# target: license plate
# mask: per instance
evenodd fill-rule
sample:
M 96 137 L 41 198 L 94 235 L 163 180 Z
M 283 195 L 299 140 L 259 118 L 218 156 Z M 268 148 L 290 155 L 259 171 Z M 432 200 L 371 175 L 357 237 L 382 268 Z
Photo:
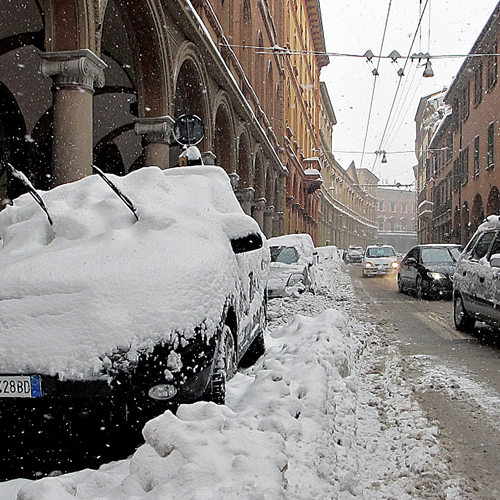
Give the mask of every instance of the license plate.
M 4 398 L 8 397 L 13 398 L 36 398 L 42 396 L 41 385 L 41 375 L 0 375 L 0 398 Z

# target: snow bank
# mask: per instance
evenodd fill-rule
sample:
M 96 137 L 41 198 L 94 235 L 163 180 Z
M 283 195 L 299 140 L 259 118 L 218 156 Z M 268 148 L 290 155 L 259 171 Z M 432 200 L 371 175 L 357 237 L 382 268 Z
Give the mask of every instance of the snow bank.
M 417 498 L 461 498 L 457 481 L 451 477 L 439 445 L 437 427 L 425 418 L 405 381 L 405 361 L 400 359 L 395 346 L 389 344 L 375 326 L 362 322 L 359 318 L 367 306 L 354 297 L 348 276 L 342 272 L 343 262 L 330 259 L 320 267 L 321 286 L 316 295 L 306 293 L 297 298 L 276 299 L 269 303 L 270 328 L 266 336 L 267 350 L 257 365 L 236 375 L 228 385 L 227 407 L 203 402 L 182 406 L 176 415 L 168 412 L 149 422 L 144 429 L 145 442 L 130 459 L 106 465 L 97 471 L 87 470 L 35 482 L 20 480 L 0 484 L 0 499 L 5 500 L 218 500 L 224 498 L 235 500 L 384 499 L 413 500 Z

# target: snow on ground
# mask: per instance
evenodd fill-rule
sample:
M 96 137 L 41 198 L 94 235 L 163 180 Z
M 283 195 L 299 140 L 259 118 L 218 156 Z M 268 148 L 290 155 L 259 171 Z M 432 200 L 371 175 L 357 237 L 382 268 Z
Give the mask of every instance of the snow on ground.
M 34 482 L 22 479 L 0 483 L 0 499 L 5 500 L 214 500 L 277 500 L 432 499 L 461 499 L 460 478 L 450 477 L 447 457 L 440 448 L 437 425 L 428 421 L 412 396 L 412 390 L 405 381 L 403 364 L 395 346 L 380 327 L 365 322 L 361 319 L 367 307 L 355 296 L 341 260 L 329 260 L 320 265 L 320 289 L 318 293 L 270 301 L 266 353 L 254 367 L 238 373 L 229 385 L 227 406 L 204 402 L 182 406 L 176 415 L 168 412 L 149 422 L 144 429 L 145 444 L 129 459 L 105 465 L 98 470 L 86 470 Z

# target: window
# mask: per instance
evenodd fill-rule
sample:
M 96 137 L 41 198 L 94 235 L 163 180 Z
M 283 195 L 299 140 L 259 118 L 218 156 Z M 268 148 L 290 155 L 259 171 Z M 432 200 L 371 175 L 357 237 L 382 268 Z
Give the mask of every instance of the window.
M 383 211 L 384 209 L 384 203 L 383 201 L 379 201 L 379 211 Z
M 379 225 L 379 230 L 382 231 L 384 230 L 384 222 L 383 220 L 379 220 L 378 227 Z
M 458 160 L 458 167 L 459 183 L 464 186 L 468 181 L 469 161 L 469 146 L 466 149 L 460 152 Z
M 464 121 L 468 118 L 470 110 L 470 82 L 467 82 L 462 90 L 462 104 L 460 109 L 462 114 L 461 117 L 462 121 Z
M 494 167 L 494 157 L 495 153 L 494 149 L 495 129 L 495 122 L 494 122 L 489 125 L 488 130 L 488 143 L 487 160 L 488 160 L 487 164 L 487 168 L 490 169 Z
M 404 203 L 403 201 L 402 206 L 402 211 L 403 213 L 407 213 L 408 211 L 407 203 Z
M 475 178 L 479 175 L 480 167 L 480 138 L 478 135 L 475 139 L 474 146 L 474 172 L 473 174 Z
M 496 85 L 498 76 L 497 71 L 497 56 L 496 56 L 498 48 L 498 42 L 495 42 L 491 47 L 490 51 L 490 55 L 487 56 L 487 91 L 490 91 Z
M 390 210 L 391 212 L 395 212 L 396 210 L 396 203 L 394 202 L 390 202 Z
M 474 106 L 478 106 L 482 101 L 482 97 L 483 89 L 482 85 L 483 77 L 483 67 L 482 60 L 480 60 L 476 68 L 474 75 Z

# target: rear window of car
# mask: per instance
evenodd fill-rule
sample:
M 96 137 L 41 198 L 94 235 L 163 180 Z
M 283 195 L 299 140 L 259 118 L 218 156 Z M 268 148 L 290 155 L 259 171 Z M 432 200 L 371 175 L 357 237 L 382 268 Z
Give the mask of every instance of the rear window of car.
M 447 263 L 455 263 L 458 259 L 461 252 L 459 248 L 455 247 L 448 248 L 426 248 L 422 249 L 422 263 L 434 263 L 438 262 Z
M 288 264 L 293 264 L 297 262 L 299 258 L 299 255 L 295 247 L 281 246 L 271 246 L 270 249 L 271 258 L 271 262 L 278 262 Z

